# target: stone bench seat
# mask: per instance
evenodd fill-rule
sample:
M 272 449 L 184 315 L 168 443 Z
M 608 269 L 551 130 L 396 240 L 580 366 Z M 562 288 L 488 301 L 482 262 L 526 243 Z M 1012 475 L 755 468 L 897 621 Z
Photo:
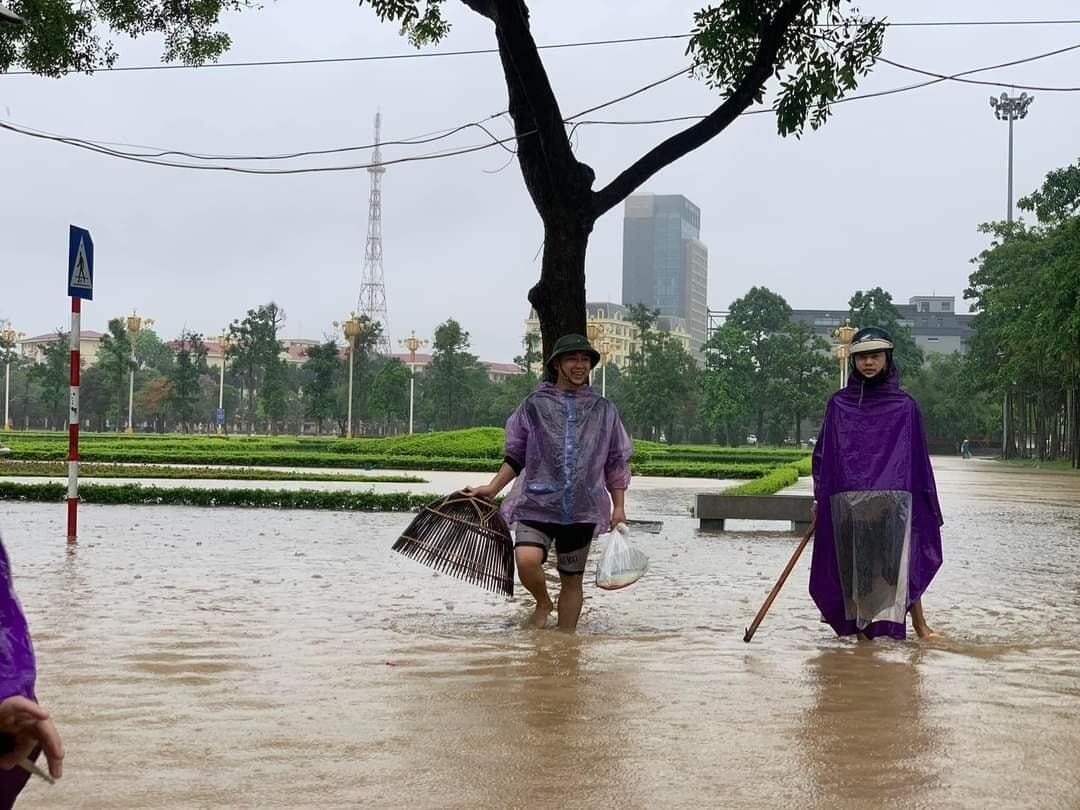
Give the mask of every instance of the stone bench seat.
M 727 495 L 720 493 L 697 493 L 695 514 L 699 521 L 699 528 L 707 530 L 725 530 L 725 520 L 736 519 L 790 521 L 792 531 L 803 532 L 810 527 L 810 514 L 813 497 L 809 494 L 739 495 Z

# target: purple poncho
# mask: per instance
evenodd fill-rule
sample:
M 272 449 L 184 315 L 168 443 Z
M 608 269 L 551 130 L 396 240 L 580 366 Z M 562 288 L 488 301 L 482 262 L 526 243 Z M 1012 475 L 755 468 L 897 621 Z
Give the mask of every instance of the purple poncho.
M 870 385 L 853 375 L 847 386 L 831 396 L 813 456 L 814 491 L 817 504 L 816 532 L 810 577 L 810 593 L 824 617 L 839 636 L 861 632 L 870 637 L 886 635 L 900 639 L 906 636 L 906 614 L 931 582 L 942 561 L 940 527 L 943 522 L 920 413 L 916 402 L 899 387 L 896 369 L 890 366 L 882 383 Z
M 587 386 L 574 390 L 565 390 L 545 381 L 533 391 L 510 417 L 506 426 L 505 456 L 520 472 L 511 491 L 502 506 L 502 515 L 509 525 L 522 519 L 561 524 L 594 523 L 594 536 L 609 530 L 611 511 L 610 490 L 627 489 L 630 480 L 629 461 L 633 446 L 614 405 Z
M 0 701 L 17 694 L 34 700 L 34 687 L 36 675 L 36 666 L 28 626 L 13 587 L 7 554 L 0 542 Z M 20 767 L 5 771 L 0 770 L 0 808 L 10 808 L 30 775 Z

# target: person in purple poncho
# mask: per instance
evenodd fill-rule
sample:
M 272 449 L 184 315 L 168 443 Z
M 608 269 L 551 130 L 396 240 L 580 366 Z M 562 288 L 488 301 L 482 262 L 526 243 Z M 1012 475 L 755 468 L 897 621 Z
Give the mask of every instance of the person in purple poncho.
M 27 757 L 35 759 L 39 750 L 44 750 L 51 775 L 58 779 L 62 772 L 63 751 L 59 734 L 47 711 L 37 704 L 34 692 L 36 667 L 28 626 L 14 591 L 7 554 L 0 542 L 0 810 L 9 810 L 31 774 L 17 765 Z
M 487 485 L 466 488 L 465 493 L 487 498 L 495 497 L 511 480 L 517 479 L 501 510 L 505 519 L 515 530 L 515 557 L 519 579 L 537 601 L 531 624 L 543 628 L 554 607 L 547 590 L 543 566 L 554 544 L 561 587 L 558 599 L 558 628 L 572 631 L 577 626 L 583 602 L 583 576 L 592 539 L 626 520 L 624 497 L 630 480 L 629 461 L 633 447 L 614 404 L 597 394 L 588 383 L 591 370 L 601 357 L 583 335 L 568 334 L 558 339 L 546 364 L 552 381 L 542 382 L 520 405 L 507 421 L 504 463 Z
M 887 332 L 875 326 L 858 330 L 850 345 L 851 373 L 847 386 L 831 396 L 813 455 L 815 536 L 809 590 L 822 615 L 838 635 L 885 636 L 900 639 L 906 636 L 906 616 L 911 613 L 913 627 L 920 638 L 936 636 L 926 622 L 920 599 L 943 561 L 940 530 L 943 521 L 919 407 L 899 386 L 898 371 L 892 359 L 893 342 Z

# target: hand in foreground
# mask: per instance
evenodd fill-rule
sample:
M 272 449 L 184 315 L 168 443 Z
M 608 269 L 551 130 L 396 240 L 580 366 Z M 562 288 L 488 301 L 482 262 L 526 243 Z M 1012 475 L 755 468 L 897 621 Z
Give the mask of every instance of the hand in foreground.
M 625 509 L 622 507 L 613 507 L 610 523 L 613 529 L 620 524 L 626 524 L 626 518 Z
M 461 491 L 467 495 L 481 498 L 492 501 L 497 493 L 490 484 L 474 486 L 467 486 Z
M 47 710 L 27 698 L 20 696 L 12 696 L 0 702 L 0 733 L 13 737 L 13 748 L 0 757 L 0 769 L 7 770 L 16 766 L 40 744 L 47 760 L 50 774 L 55 778 L 61 778 L 64 753 L 59 733 Z

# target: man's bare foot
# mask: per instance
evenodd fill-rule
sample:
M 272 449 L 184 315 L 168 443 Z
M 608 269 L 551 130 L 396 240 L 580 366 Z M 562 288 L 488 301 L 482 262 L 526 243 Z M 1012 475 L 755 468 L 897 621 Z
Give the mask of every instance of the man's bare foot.
M 554 604 L 550 601 L 544 604 L 538 603 L 534 611 L 531 621 L 531 626 L 535 628 L 545 628 L 549 615 L 554 611 Z
M 941 634 L 933 630 L 927 625 L 924 623 L 914 625 L 914 629 L 919 639 L 925 639 L 940 638 Z

